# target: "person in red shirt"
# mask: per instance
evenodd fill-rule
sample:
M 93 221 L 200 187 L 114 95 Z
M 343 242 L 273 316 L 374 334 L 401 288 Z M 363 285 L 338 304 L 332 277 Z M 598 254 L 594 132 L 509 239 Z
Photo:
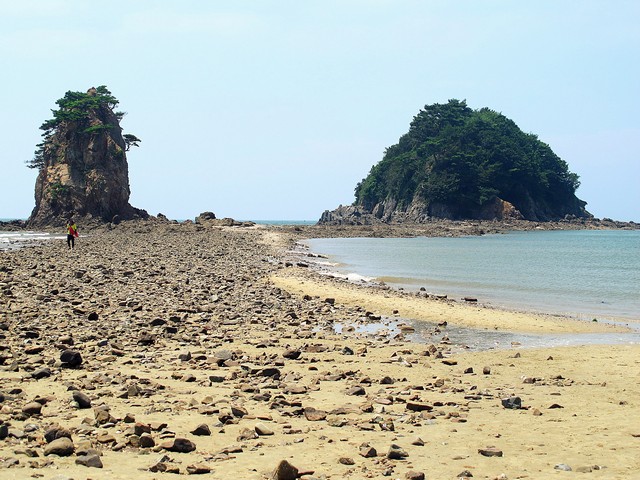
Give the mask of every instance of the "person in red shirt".
M 75 245 L 75 240 L 79 235 L 77 227 L 75 223 L 72 218 L 69 218 L 66 226 L 67 234 L 67 243 L 69 249 L 73 250 Z

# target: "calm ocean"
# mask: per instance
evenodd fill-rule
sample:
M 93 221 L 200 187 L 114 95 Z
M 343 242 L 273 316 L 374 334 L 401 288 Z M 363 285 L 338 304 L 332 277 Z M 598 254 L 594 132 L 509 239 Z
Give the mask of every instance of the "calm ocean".
M 361 238 L 313 239 L 306 242 L 313 252 L 327 255 L 338 273 L 367 277 L 409 290 L 417 290 L 423 287 L 430 293 L 445 294 L 450 298 L 475 297 L 479 302 L 510 308 L 571 315 L 584 319 L 619 319 L 640 323 L 640 231 L 607 230 L 601 231 L 582 230 L 578 231 L 534 231 L 472 237 L 448 238 Z

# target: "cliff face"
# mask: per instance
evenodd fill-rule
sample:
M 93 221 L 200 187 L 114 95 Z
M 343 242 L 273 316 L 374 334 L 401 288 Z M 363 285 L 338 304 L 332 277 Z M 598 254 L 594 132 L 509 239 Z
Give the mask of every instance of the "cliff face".
M 384 157 L 355 188 L 356 200 L 353 205 L 324 212 L 319 223 L 355 224 L 425 222 L 431 218 L 500 220 L 521 219 L 536 221 L 551 221 L 571 217 L 589 218 L 590 214 L 585 209 L 586 203 L 576 197 L 575 192 L 579 185 L 578 176 L 568 170 L 567 164 L 534 135 L 522 132 L 513 121 L 490 109 L 472 110 L 463 102 L 451 99 L 447 104 L 426 106 L 412 121 L 408 132 L 400 138 L 398 143 L 387 148 Z
M 120 219 L 128 219 L 149 216 L 145 211 L 136 209 L 129 204 L 130 193 L 126 152 L 126 145 L 117 116 L 107 102 L 96 101 L 87 105 L 82 113 L 56 123 L 55 129 L 47 134 L 39 152 L 39 171 L 35 188 L 35 206 L 28 222 L 30 226 L 62 225 L 70 216 L 104 222 Z M 95 88 L 87 92 L 87 97 L 96 97 Z

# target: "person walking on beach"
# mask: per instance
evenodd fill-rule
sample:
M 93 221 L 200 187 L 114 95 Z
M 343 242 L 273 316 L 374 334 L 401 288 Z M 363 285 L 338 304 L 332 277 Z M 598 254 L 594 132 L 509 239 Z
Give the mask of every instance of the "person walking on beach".
M 76 224 L 70 217 L 66 225 L 67 235 L 67 243 L 69 249 L 73 250 L 75 245 L 75 240 L 79 235 Z

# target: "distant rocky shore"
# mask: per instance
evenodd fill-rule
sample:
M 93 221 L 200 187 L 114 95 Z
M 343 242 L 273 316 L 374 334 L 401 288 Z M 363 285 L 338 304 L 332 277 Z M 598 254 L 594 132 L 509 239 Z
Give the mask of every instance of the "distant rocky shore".
M 547 230 L 615 229 L 634 230 L 640 229 L 640 223 L 619 221 L 606 218 L 569 219 L 551 222 L 539 222 L 523 220 L 451 220 L 435 218 L 422 223 L 401 222 L 397 223 L 376 222 L 369 224 L 336 223 L 332 222 L 324 223 L 320 222 L 314 225 L 275 225 L 267 227 L 277 231 L 289 232 L 297 237 L 317 238 L 362 236 L 371 237 L 453 236 L 468 235 L 479 235 L 512 231 Z M 211 212 L 203 212 L 192 221 L 188 219 L 185 223 L 212 227 L 249 227 L 255 225 L 255 222 L 239 221 L 229 218 L 218 218 Z M 80 229 L 87 231 L 113 228 L 114 224 L 90 217 L 82 217 L 77 220 Z M 168 219 L 165 215 L 159 214 L 145 219 L 126 221 L 131 225 L 146 225 L 150 226 L 177 225 L 177 221 Z M 27 221 L 13 220 L 6 222 L 0 221 L 0 231 L 21 231 L 29 228 Z M 60 232 L 60 227 L 46 226 L 39 230 L 51 232 Z

